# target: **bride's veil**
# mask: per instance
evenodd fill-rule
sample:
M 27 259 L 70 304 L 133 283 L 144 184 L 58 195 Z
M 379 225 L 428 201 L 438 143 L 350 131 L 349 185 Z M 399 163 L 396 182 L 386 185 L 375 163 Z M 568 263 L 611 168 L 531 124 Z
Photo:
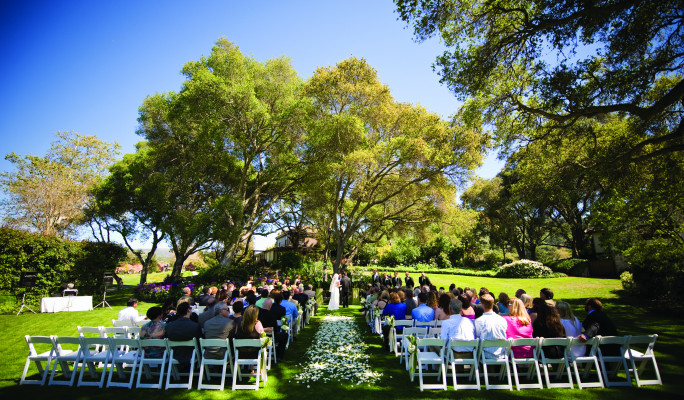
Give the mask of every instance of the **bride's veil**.
M 338 274 L 334 274 L 331 281 L 329 289 L 331 292 L 336 288 L 335 283 L 336 282 L 338 281 Z

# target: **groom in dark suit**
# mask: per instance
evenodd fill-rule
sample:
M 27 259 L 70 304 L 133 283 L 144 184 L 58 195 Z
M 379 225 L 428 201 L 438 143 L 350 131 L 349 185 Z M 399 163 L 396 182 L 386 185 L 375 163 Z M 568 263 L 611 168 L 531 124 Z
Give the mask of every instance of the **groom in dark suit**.
M 349 295 L 351 292 L 351 280 L 346 273 L 342 272 L 341 274 L 342 276 L 340 284 L 341 288 L 341 292 L 342 308 L 348 308 L 349 304 Z

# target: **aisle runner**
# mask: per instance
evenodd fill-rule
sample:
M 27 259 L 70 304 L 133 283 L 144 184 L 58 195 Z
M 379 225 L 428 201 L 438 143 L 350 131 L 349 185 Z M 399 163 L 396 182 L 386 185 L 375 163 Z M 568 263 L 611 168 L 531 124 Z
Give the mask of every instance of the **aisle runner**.
M 345 380 L 358 385 L 365 383 L 371 384 L 377 382 L 383 374 L 370 370 L 369 355 L 365 353 L 368 346 L 362 341 L 361 336 L 354 321 L 351 317 L 337 316 L 326 316 L 321 323 L 311 346 L 306 352 L 304 361 L 298 365 L 304 371 L 296 375 L 294 379 L 300 383 L 304 383 L 320 381 L 327 382 L 331 380 L 336 381 L 341 381 Z

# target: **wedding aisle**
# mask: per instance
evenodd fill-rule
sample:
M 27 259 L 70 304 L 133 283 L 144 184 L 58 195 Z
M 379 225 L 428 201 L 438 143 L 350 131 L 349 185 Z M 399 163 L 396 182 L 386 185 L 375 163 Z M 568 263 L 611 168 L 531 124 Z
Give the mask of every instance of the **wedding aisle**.
M 352 317 L 344 316 L 327 315 L 323 319 L 313 341 L 305 354 L 303 362 L 298 365 L 302 372 L 295 376 L 294 380 L 300 383 L 308 383 L 338 381 L 346 381 L 354 385 L 373 384 L 379 381 L 382 376 L 380 372 L 371 370 L 370 357 L 367 353 L 368 345 L 363 341 L 357 325 Z

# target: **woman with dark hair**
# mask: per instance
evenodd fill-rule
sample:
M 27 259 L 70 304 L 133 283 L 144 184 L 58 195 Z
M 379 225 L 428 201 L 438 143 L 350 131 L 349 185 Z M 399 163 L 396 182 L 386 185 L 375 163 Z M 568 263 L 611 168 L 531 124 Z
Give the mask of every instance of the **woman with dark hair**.
M 509 313 L 509 305 L 510 301 L 509 297 L 505 292 L 501 292 L 498 297 L 498 303 L 497 303 L 499 310 L 499 314 L 502 315 L 508 315 Z
M 232 304 L 236 302 L 237 301 L 242 301 L 240 290 L 237 288 L 233 290 L 231 294 L 230 304 Z
M 403 302 L 405 303 L 406 307 L 406 316 L 411 316 L 412 314 L 412 310 L 416 308 L 417 306 L 415 299 L 413 297 L 413 291 L 409 288 L 405 288 L 404 291 L 405 295 L 405 299 Z
M 177 318 L 176 311 L 176 300 L 173 298 L 167 298 L 163 304 L 162 309 L 162 320 L 166 323 L 173 321 Z
M 165 335 L 165 323 L 162 321 L 163 311 L 162 307 L 155 306 L 149 308 L 146 313 L 146 315 L 149 321 L 141 327 L 140 334 L 140 339 L 162 339 Z M 156 346 L 146 347 L 146 357 L 158 358 L 162 357 L 164 348 Z
M 465 293 L 458 296 L 458 300 L 461 301 L 462 305 L 461 315 L 474 321 L 475 319 L 475 311 L 472 306 L 470 296 L 466 293 Z
M 538 317 L 532 322 L 534 337 L 555 338 L 562 338 L 566 337 L 565 329 L 560 319 L 560 316 L 555 307 L 550 307 L 545 301 L 540 298 L 536 298 L 532 301 Z M 548 358 L 563 358 L 563 346 L 545 346 L 543 349 Z
M 438 307 L 435 311 L 435 320 L 444 320 L 449 319 L 450 315 L 450 304 L 451 298 L 448 294 L 444 293 L 439 297 L 438 302 Z

